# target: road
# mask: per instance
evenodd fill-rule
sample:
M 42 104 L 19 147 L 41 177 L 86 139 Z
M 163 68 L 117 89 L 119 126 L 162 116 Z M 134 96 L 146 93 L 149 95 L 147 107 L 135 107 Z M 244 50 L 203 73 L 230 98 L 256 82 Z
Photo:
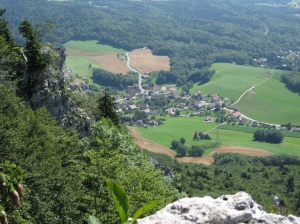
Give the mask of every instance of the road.
M 138 73 L 139 74 L 139 80 L 138 82 L 139 88 L 142 92 L 143 91 L 142 84 L 141 85 L 142 81 L 142 78 L 140 73 L 139 73 L 140 72 L 130 66 L 130 59 L 129 52 L 128 52 L 125 54 L 127 58 L 127 67 L 131 70 Z

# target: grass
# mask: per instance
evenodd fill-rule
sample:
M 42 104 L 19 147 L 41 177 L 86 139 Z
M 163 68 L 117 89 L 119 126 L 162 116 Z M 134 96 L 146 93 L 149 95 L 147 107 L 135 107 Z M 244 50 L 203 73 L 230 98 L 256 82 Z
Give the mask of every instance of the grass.
M 170 149 L 172 140 L 178 140 L 183 136 L 186 140 L 186 145 L 211 145 L 217 138 L 217 129 L 214 128 L 218 125 L 214 123 L 208 123 L 202 122 L 203 118 L 199 117 L 188 118 L 176 117 L 166 118 L 164 125 L 153 128 L 147 128 L 149 129 L 135 127 L 142 136 L 156 143 L 164 146 Z M 274 154 L 284 154 L 300 156 L 300 137 L 288 137 L 289 134 L 297 134 L 295 133 L 286 133 L 283 143 L 279 144 L 274 144 L 252 141 L 253 137 L 253 133 L 257 128 L 238 126 L 231 126 L 223 125 L 218 128 L 219 139 L 221 143 L 225 145 L 240 146 L 264 149 Z M 207 140 L 193 141 L 193 133 L 196 131 L 206 132 L 210 130 L 209 134 L 212 140 L 210 141 Z M 205 150 L 205 155 L 207 155 L 214 150 L 214 148 Z
M 254 89 L 254 93 L 247 93 L 236 106 L 241 112 L 250 118 L 269 123 L 280 124 L 285 124 L 290 122 L 294 125 L 300 125 L 300 118 L 299 114 L 300 110 L 300 96 L 296 93 L 291 92 L 290 90 L 285 87 L 286 86 L 277 79 L 280 74 L 276 74 L 274 77 L 263 84 Z
M 70 56 L 67 57 L 66 62 L 67 67 L 71 69 L 74 75 L 77 74 L 82 77 L 88 79 L 90 84 L 98 85 L 91 80 L 93 68 L 99 68 L 104 69 L 100 64 L 92 60 L 88 56 L 94 55 L 93 56 L 106 54 L 111 53 L 122 53 L 126 52 L 125 50 L 113 47 L 108 45 L 98 44 L 98 41 L 94 40 L 86 41 L 77 41 L 71 40 L 64 44 L 68 49 L 67 53 L 68 52 Z M 92 68 L 88 68 L 91 63 Z
M 167 118 L 163 125 L 152 128 L 144 129 L 146 128 L 137 128 L 141 135 L 146 138 L 170 149 L 172 140 L 178 140 L 183 137 L 186 139 L 186 145 L 206 145 L 211 144 L 211 141 L 193 141 L 194 132 L 197 131 L 206 132 L 212 129 L 218 125 L 214 123 L 209 123 L 203 122 L 203 117 L 195 117 L 189 118 L 181 117 Z
M 99 68 L 103 69 L 103 67 L 99 64 L 90 59 L 89 57 L 85 56 L 68 56 L 66 60 L 66 64 L 68 68 L 72 70 L 73 74 L 73 75 L 77 74 L 83 78 L 87 78 L 90 84 L 92 84 L 98 85 L 94 83 L 93 82 L 92 78 L 93 68 Z M 89 68 L 89 64 L 93 65 L 92 66 L 92 68 Z
M 86 52 L 87 54 L 92 52 L 93 53 L 98 53 L 98 55 L 110 53 L 125 53 L 126 51 L 122 49 L 113 47 L 108 45 L 99 44 L 98 41 L 94 40 L 84 41 L 76 41 L 72 40 L 65 43 L 64 46 L 70 49 L 80 51 Z
M 300 150 L 299 146 L 300 142 L 300 138 L 285 137 L 282 143 L 280 144 L 273 144 L 260 142 L 252 141 L 253 137 L 252 133 L 241 132 L 233 130 L 218 129 L 219 134 L 219 138 L 222 143 L 226 145 L 241 146 L 264 149 L 276 155 L 280 154 L 284 154 L 300 156 Z M 216 130 L 215 130 L 208 134 L 213 138 L 211 139 L 215 139 L 217 134 Z
M 255 85 L 256 85 L 266 80 L 271 77 L 271 74 L 267 74 L 272 71 L 272 69 L 268 69 L 246 66 L 235 65 L 227 63 L 214 63 L 211 68 L 216 70 L 216 72 L 210 81 L 206 84 L 200 85 L 195 84 L 194 86 L 190 91 L 191 94 L 199 90 L 205 94 L 212 94 L 216 93 L 223 97 L 227 97 L 235 101 L 248 89 Z

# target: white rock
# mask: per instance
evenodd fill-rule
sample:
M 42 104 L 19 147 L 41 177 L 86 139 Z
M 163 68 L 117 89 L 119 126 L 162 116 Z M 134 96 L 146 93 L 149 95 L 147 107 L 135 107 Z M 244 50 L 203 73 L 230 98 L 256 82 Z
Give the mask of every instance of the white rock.
M 193 223 L 200 224 L 228 224 L 243 223 L 254 224 L 258 223 L 271 224 L 300 224 L 300 218 L 290 215 L 287 217 L 264 212 L 261 206 L 254 201 L 253 200 L 250 195 L 244 192 L 239 192 L 234 195 L 224 195 L 216 199 L 207 196 L 202 198 L 194 197 L 196 198 L 185 198 L 168 205 L 163 209 L 148 217 L 138 220 L 138 224 L 189 224 Z

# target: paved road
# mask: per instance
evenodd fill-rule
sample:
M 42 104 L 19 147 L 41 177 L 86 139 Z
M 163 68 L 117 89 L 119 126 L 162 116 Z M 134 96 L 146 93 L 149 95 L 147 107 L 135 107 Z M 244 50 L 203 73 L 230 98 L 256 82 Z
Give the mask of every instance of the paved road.
M 138 73 L 139 75 L 139 79 L 138 86 L 139 84 L 139 89 L 143 91 L 142 84 L 141 86 L 142 81 L 141 74 L 140 75 L 139 71 L 136 70 L 130 66 L 130 58 L 129 53 L 128 51 L 125 55 L 127 56 L 127 67 L 131 70 Z

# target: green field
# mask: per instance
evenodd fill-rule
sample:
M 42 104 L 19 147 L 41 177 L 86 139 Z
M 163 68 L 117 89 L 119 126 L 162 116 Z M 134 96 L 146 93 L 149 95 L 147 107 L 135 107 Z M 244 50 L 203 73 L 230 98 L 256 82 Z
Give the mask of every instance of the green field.
M 122 49 L 116 48 L 113 47 L 108 45 L 98 44 L 98 41 L 94 40 L 86 41 L 76 41 L 72 40 L 65 43 L 64 46 L 73 50 L 82 51 L 87 53 L 87 55 L 89 55 L 88 53 L 97 53 L 98 55 L 110 53 L 125 53 L 126 51 Z
M 193 141 L 194 132 L 197 131 L 202 132 L 206 132 L 219 125 L 214 123 L 209 123 L 203 122 L 204 117 L 195 117 L 189 118 L 181 117 L 167 118 L 163 125 L 152 128 L 137 128 L 142 136 L 152 141 L 169 148 L 171 147 L 171 142 L 174 140 L 178 140 L 183 136 L 186 140 L 186 145 L 206 145 L 211 143 L 211 141 Z
M 278 80 L 278 75 L 263 84 L 254 89 L 254 93 L 247 93 L 236 106 L 241 112 L 250 118 L 269 123 L 281 124 L 285 124 L 290 121 L 293 125 L 300 125 L 300 96 L 296 93 L 291 92 L 290 90 L 285 87 L 285 85 Z
M 89 83 L 93 83 L 93 80 L 91 79 L 93 71 L 93 68 L 99 68 L 103 69 L 103 67 L 99 64 L 90 59 L 89 57 L 85 56 L 68 56 L 66 59 L 66 64 L 68 68 L 72 70 L 74 76 L 75 75 L 77 74 L 83 78 L 87 78 L 89 82 Z M 92 67 L 90 68 L 89 69 L 89 65 L 90 63 Z
M 218 129 L 219 134 L 219 138 L 222 143 L 226 145 L 243 146 L 248 147 L 259 148 L 267 150 L 274 154 L 282 154 L 295 155 L 300 156 L 300 138 L 285 137 L 282 144 L 274 144 L 252 141 L 253 137 L 252 133 L 241 132 L 232 130 Z M 217 132 L 218 131 L 214 130 L 208 134 L 211 136 L 215 140 Z
M 256 85 L 266 80 L 271 77 L 271 74 L 267 74 L 272 71 L 272 69 L 256 68 L 257 67 L 235 65 L 227 63 L 214 63 L 211 68 L 216 70 L 216 72 L 212 78 L 209 82 L 203 85 L 199 85 L 195 84 L 193 89 L 190 90 L 190 93 L 193 93 L 199 90 L 205 94 L 212 94 L 216 93 L 223 97 L 227 97 L 235 101 L 248 89 L 255 85 Z
M 73 40 L 64 44 L 64 46 L 71 50 L 75 51 L 77 52 L 72 52 L 71 56 L 67 56 L 66 63 L 67 67 L 72 70 L 73 74 L 73 75 L 77 74 L 82 77 L 88 79 L 90 84 L 94 84 L 96 85 L 91 78 L 92 76 L 93 68 L 99 68 L 103 69 L 103 67 L 98 63 L 92 60 L 91 60 L 88 56 L 94 55 L 93 56 L 106 54 L 109 53 L 124 53 L 125 51 L 126 50 L 116 48 L 106 45 L 98 44 L 98 41 L 94 40 L 90 41 L 73 41 Z M 90 63 L 92 66 L 92 68 L 88 68 Z
M 151 128 L 136 128 L 142 136 L 152 141 L 169 148 L 171 147 L 171 140 L 178 140 L 183 136 L 186 140 L 186 145 L 209 145 L 217 140 L 217 129 L 213 129 L 218 125 L 214 123 L 208 123 L 202 122 L 203 118 L 199 117 L 187 118 L 177 117 L 172 118 L 168 118 L 162 126 Z M 275 154 L 284 154 L 295 155 L 300 156 L 300 138 L 285 137 L 283 143 L 279 144 L 274 144 L 252 141 L 253 137 L 253 133 L 248 133 L 243 131 L 220 129 L 224 126 L 218 129 L 219 138 L 220 142 L 225 145 L 242 146 L 246 147 L 259 148 L 267 150 Z M 210 131 L 209 134 L 212 140 L 211 141 L 203 140 L 197 141 L 193 141 L 193 133 L 196 131 L 200 131 L 205 132 Z M 204 151 L 207 156 L 213 149 Z M 251 126 L 248 130 L 252 130 Z

